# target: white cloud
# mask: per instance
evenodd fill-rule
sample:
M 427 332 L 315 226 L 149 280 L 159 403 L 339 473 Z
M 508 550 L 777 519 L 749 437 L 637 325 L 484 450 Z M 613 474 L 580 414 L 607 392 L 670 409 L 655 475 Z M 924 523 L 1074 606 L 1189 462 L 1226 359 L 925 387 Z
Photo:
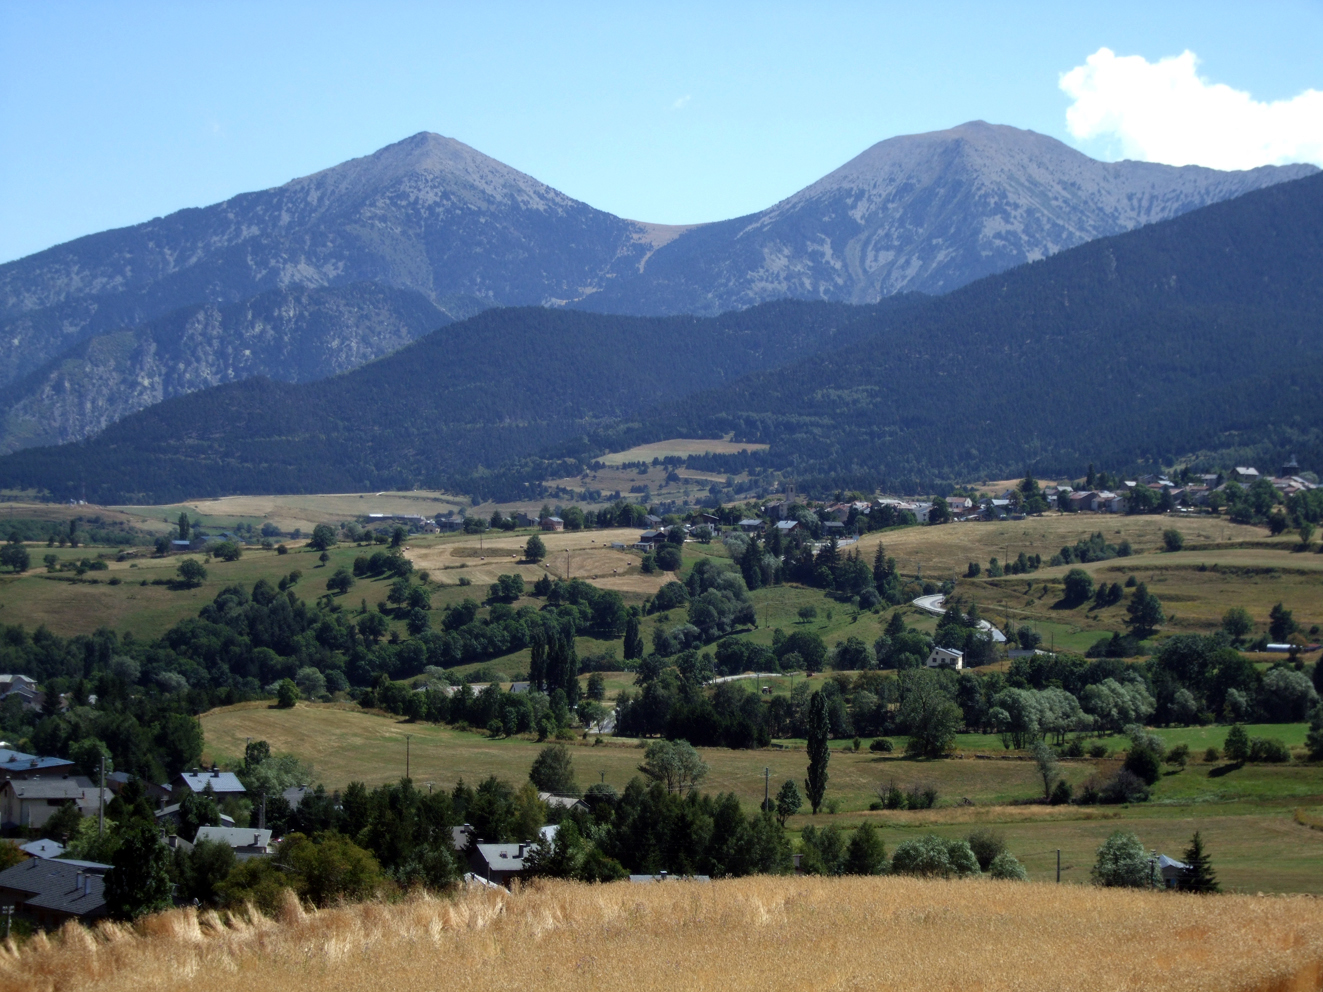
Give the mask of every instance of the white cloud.
M 1199 61 L 1192 51 L 1151 63 L 1141 56 L 1118 56 L 1105 46 L 1060 78 L 1060 87 L 1073 101 L 1067 112 L 1067 128 L 1077 140 L 1103 139 L 1122 157 L 1178 165 L 1195 164 L 1221 169 L 1245 169 L 1265 165 L 1307 161 L 1323 166 L 1323 92 L 1311 88 L 1288 100 L 1261 103 L 1245 92 L 1201 78 L 1196 71 Z
M 672 110 L 677 111 L 682 109 L 692 100 L 692 95 L 685 95 L 675 100 L 671 106 Z

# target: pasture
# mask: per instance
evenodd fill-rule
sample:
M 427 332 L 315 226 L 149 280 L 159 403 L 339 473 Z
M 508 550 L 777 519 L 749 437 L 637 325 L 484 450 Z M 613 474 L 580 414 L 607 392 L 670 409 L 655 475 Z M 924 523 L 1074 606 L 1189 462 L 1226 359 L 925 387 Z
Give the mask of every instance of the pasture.
M 1042 793 L 1035 765 L 1022 755 L 1006 753 L 996 739 L 962 734 L 955 758 L 916 761 L 902 757 L 903 738 L 892 755 L 852 750 L 848 742 L 832 742 L 827 801 L 837 812 L 791 817 L 789 828 L 835 823 L 849 831 L 867 819 L 879 825 L 889 846 L 925 831 L 960 837 L 979 826 L 1001 831 L 1035 879 L 1055 878 L 1056 850 L 1061 849 L 1066 882 L 1084 883 L 1097 846 L 1115 828 L 1134 830 L 1147 845 L 1177 857 L 1194 829 L 1204 830 L 1224 884 L 1241 889 L 1323 893 L 1323 833 L 1296 822 L 1294 810 L 1323 808 L 1323 767 L 1297 761 L 1285 766 L 1208 764 L 1198 751 L 1184 770 L 1166 769 L 1148 803 L 1111 807 L 1024 805 Z M 278 710 L 264 703 L 246 703 L 203 714 L 207 761 L 237 762 L 249 737 L 268 741 L 275 751 L 294 754 L 314 767 L 314 779 L 335 790 L 355 780 L 376 786 L 404 776 L 407 747 L 410 776 L 417 785 L 448 789 L 462 778 L 471 785 L 491 774 L 515 783 L 524 781 L 541 746 L 530 738 L 489 738 L 486 734 L 426 723 L 413 723 L 348 704 L 300 703 L 292 710 Z M 787 778 L 801 783 L 808 759 L 801 742 L 787 742 L 758 752 L 700 748 L 710 769 L 702 790 L 734 793 L 750 812 L 762 801 L 766 780 L 773 795 Z M 638 772 L 643 750 L 633 739 L 594 739 L 569 742 L 579 786 L 602 782 L 621 790 Z M 906 791 L 915 786 L 937 788 L 938 807 L 919 811 L 868 811 L 869 805 L 892 783 Z M 1117 758 L 1062 760 L 1063 776 L 1076 788 L 1092 774 L 1116 769 Z M 1249 729 L 1292 740 L 1303 737 L 1303 724 Z M 1220 746 L 1226 729 L 1209 730 L 1207 739 Z M 1119 751 L 1126 741 L 1117 737 L 1108 741 Z M 1159 731 L 1173 736 L 1193 731 Z

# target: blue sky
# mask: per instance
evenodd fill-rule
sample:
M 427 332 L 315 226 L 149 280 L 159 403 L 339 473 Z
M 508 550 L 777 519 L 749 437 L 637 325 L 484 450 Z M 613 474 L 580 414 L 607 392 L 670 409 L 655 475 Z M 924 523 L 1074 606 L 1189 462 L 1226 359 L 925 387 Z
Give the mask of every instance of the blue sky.
M 1139 157 L 1231 167 L 1271 160 L 1318 160 L 1322 101 L 1296 97 L 1323 88 L 1323 2 L 1082 4 L 630 4 L 192 3 L 0 2 L 0 260 L 12 259 L 71 238 L 285 182 L 427 129 L 452 136 L 597 207 L 631 218 L 670 223 L 716 220 L 761 209 L 820 177 L 880 139 L 981 119 L 1043 131 L 1099 157 Z M 1270 115 L 1253 101 L 1294 101 Z M 1077 69 L 1068 94 L 1062 76 Z

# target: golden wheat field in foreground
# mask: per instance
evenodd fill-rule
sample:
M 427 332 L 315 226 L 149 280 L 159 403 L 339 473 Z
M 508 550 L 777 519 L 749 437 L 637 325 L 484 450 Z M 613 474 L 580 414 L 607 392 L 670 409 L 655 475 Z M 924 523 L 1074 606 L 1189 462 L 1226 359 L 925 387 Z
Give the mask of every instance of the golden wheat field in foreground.
M 150 918 L 134 929 L 106 924 L 91 932 L 74 926 L 0 954 L 0 990 L 206 990 L 213 992 L 376 990 L 575 990 L 825 990 L 848 989 L 998 990 L 1075 989 L 1303 990 L 1323 988 L 1323 902 L 1312 897 L 1201 896 L 992 881 L 927 881 L 899 878 L 754 878 L 705 883 L 674 881 L 659 885 L 539 883 L 515 892 L 468 890 L 453 898 L 415 896 L 398 903 L 372 903 L 308 912 L 291 899 L 280 920 L 229 921 L 185 908 Z

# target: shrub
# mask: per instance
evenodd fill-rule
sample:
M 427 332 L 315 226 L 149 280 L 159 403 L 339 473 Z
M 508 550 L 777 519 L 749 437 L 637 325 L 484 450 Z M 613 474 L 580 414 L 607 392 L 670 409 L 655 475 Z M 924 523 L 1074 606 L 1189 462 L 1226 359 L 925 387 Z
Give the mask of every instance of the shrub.
M 1006 880 L 1015 880 L 1026 881 L 1028 877 L 1027 871 L 1019 861 L 1011 853 L 1003 851 L 991 862 L 987 872 L 992 878 Z
M 968 835 L 966 842 L 975 856 L 981 871 L 987 871 L 995 859 L 1005 852 L 1006 848 L 1003 835 L 988 829 L 979 829 Z
M 1098 801 L 1109 804 L 1117 804 L 1148 801 L 1149 792 L 1145 782 L 1129 770 L 1123 768 L 1099 790 Z
M 1184 536 L 1180 531 L 1173 528 L 1165 530 L 1162 535 L 1165 547 L 1168 552 L 1176 552 L 1182 549 L 1184 542 Z
M 1161 774 L 1160 759 L 1152 749 L 1146 746 L 1139 745 L 1131 747 L 1127 754 L 1123 770 L 1130 772 L 1146 784 L 1151 785 L 1157 781 Z
M 1068 742 L 1063 748 L 1061 753 L 1064 757 L 1073 758 L 1082 758 L 1085 752 L 1082 741 L 1077 738 Z
M 287 678 L 280 681 L 276 688 L 277 707 L 284 709 L 293 708 L 299 697 L 299 689 L 293 680 Z
M 1097 759 L 1103 759 L 1108 755 L 1109 749 L 1105 743 L 1099 742 L 1090 747 L 1089 752 L 1090 757 Z
M 1062 805 L 1069 804 L 1073 797 L 1073 790 L 1069 783 L 1063 779 L 1059 779 L 1052 791 L 1049 801 L 1051 805 Z
M 917 875 L 923 877 L 946 877 L 971 875 L 979 873 L 979 864 L 968 843 L 963 840 L 946 840 L 935 835 L 930 834 L 902 842 L 897 848 L 892 860 L 892 871 L 899 874 Z
M 1064 591 L 1067 604 L 1078 605 L 1089 599 L 1093 594 L 1093 579 L 1086 571 L 1077 568 L 1069 571 L 1064 579 Z
M 871 743 L 869 749 L 872 752 L 885 753 L 890 753 L 894 751 L 894 744 L 889 738 L 876 738 Z
M 1256 763 L 1284 763 L 1290 761 L 1290 750 L 1280 739 L 1255 737 L 1250 739 L 1248 750 L 1247 760 Z
M 1216 747 L 1210 746 L 1204 751 L 1204 760 L 1207 762 L 1215 762 L 1219 760 L 1221 756 L 1219 751 Z
M 1184 768 L 1189 760 L 1189 748 L 1187 744 L 1182 743 L 1172 748 L 1168 753 L 1165 759 L 1166 763 L 1177 767 Z
M 535 759 L 528 777 L 539 791 L 555 793 L 574 794 L 579 791 L 575 778 L 572 760 L 569 750 L 562 744 L 553 744 L 543 748 Z
M 1151 870 L 1148 855 L 1140 841 L 1132 832 L 1116 831 L 1098 849 L 1096 862 L 1091 874 L 1095 884 L 1108 887 L 1146 887 L 1149 883 Z

